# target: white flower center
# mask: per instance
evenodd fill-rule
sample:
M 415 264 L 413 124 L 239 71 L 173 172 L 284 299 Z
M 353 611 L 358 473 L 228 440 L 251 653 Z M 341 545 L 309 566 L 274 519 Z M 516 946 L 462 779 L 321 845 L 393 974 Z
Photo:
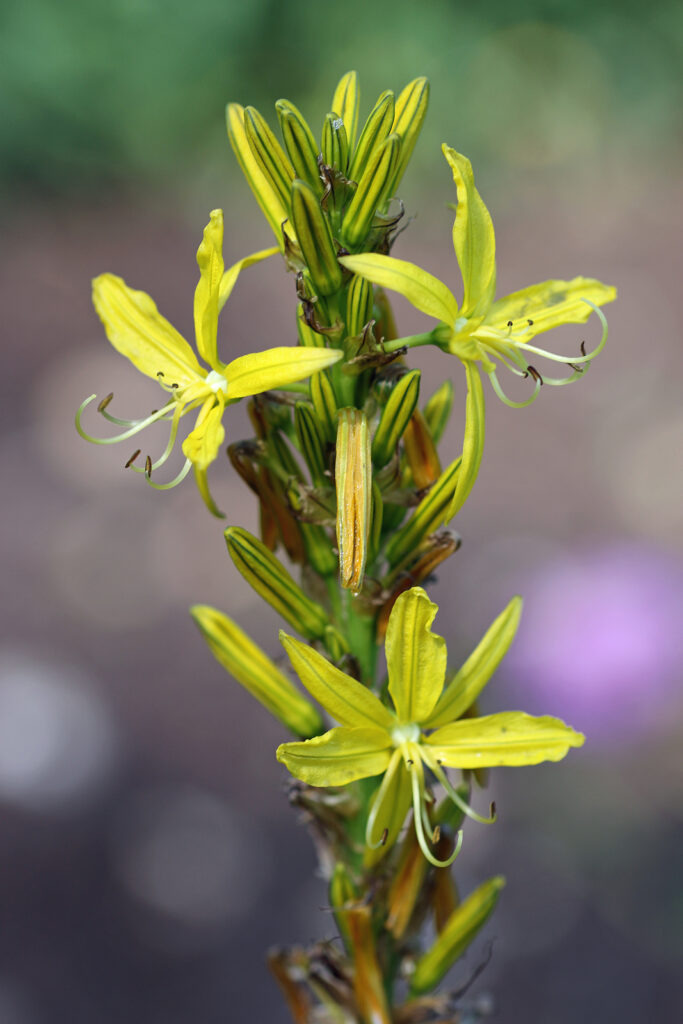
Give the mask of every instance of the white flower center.
M 209 389 L 215 393 L 221 392 L 226 396 L 228 392 L 228 382 L 226 378 L 215 370 L 212 370 L 206 375 L 205 382 Z
M 464 317 L 458 317 L 455 322 L 454 328 L 457 333 L 461 331 L 466 327 L 468 322 L 468 318 Z
M 391 735 L 392 741 L 397 748 L 405 743 L 410 742 L 417 743 L 420 738 L 420 728 L 418 724 L 414 723 L 402 723 L 395 726 L 392 730 Z

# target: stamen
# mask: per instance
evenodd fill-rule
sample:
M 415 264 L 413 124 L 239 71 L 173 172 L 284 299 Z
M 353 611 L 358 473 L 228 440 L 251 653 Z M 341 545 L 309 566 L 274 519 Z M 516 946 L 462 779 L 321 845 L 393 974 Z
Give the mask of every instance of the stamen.
M 527 323 L 529 326 L 533 326 L 534 322 L 532 319 L 527 319 Z
M 432 770 L 450 798 L 463 813 L 472 819 L 484 824 L 491 824 L 495 822 L 496 818 L 496 811 L 494 801 L 490 806 L 490 816 L 486 818 L 474 811 L 468 803 L 464 800 L 460 796 L 451 784 L 445 772 L 438 761 L 425 749 L 423 752 L 423 756 L 430 769 Z
M 152 460 L 150 455 L 148 454 L 145 461 L 145 473 L 148 479 L 151 477 L 152 471 Z
M 79 435 L 91 443 L 107 445 L 117 443 L 135 435 L 150 424 L 164 418 L 167 414 L 172 403 L 170 402 L 155 413 L 139 421 L 134 421 L 130 428 L 111 438 L 96 438 L 85 432 L 81 425 L 81 418 L 84 411 L 97 397 L 94 393 L 84 401 L 76 412 L 75 423 Z
M 601 309 L 585 298 L 581 300 L 591 307 L 602 323 L 603 331 L 601 339 L 597 346 L 590 352 L 586 354 L 585 345 L 585 341 L 581 341 L 581 356 L 577 358 L 556 354 L 529 344 L 524 344 L 524 350 L 535 353 L 545 358 L 558 362 L 569 364 L 573 362 L 578 363 L 591 362 L 602 350 L 607 341 L 608 333 L 608 325 L 604 314 Z
M 140 473 L 144 472 L 149 476 L 152 471 L 157 469 L 165 463 L 170 455 L 174 447 L 177 435 L 180 418 L 184 411 L 182 406 L 176 403 L 172 419 L 171 428 L 166 448 L 160 457 L 152 463 L 150 473 L 147 473 L 147 468 L 137 467 L 133 466 L 134 471 Z
M 137 459 L 141 452 L 141 449 L 137 448 L 127 461 L 124 468 L 130 468 L 135 460 Z
M 544 382 L 543 378 L 539 372 L 531 365 L 527 365 L 527 373 L 531 375 L 533 379 L 537 381 L 542 386 Z
M 462 844 L 462 831 L 459 831 L 455 847 L 450 857 L 443 861 L 435 857 L 428 845 L 423 822 L 423 813 L 427 814 L 424 804 L 424 775 L 421 760 L 418 759 L 410 773 L 412 787 L 414 824 L 419 845 L 424 855 L 429 862 L 436 867 L 444 868 L 450 866 L 459 854 Z M 428 830 L 431 831 L 431 824 Z
M 151 480 L 151 479 L 147 474 L 145 478 L 150 486 L 158 490 L 165 490 L 170 489 L 178 485 L 187 476 L 192 464 L 190 460 L 186 459 L 184 466 L 173 480 L 164 484 L 159 484 Z
M 105 398 L 101 400 L 97 407 L 97 411 L 101 413 L 105 410 L 112 400 L 114 396 L 113 392 L 110 392 Z
M 512 408 L 522 408 L 528 406 L 534 402 L 540 392 L 540 384 L 537 379 L 534 391 L 528 399 L 521 401 L 512 401 L 504 392 L 499 382 L 495 369 L 488 372 L 489 379 L 496 394 L 503 403 Z

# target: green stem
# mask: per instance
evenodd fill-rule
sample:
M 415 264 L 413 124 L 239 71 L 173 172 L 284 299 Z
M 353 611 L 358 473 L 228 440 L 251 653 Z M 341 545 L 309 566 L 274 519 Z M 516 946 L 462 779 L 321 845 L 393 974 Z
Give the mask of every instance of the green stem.
M 377 650 L 375 616 L 360 615 L 353 606 L 354 598 L 350 591 L 345 591 L 346 601 L 346 634 L 353 654 L 357 659 L 361 670 L 362 680 L 367 686 L 372 687 L 375 679 Z
M 383 347 L 384 351 L 390 353 L 398 350 L 402 348 L 414 348 L 430 344 L 437 344 L 434 335 L 434 331 L 408 336 L 407 336 L 384 342 Z

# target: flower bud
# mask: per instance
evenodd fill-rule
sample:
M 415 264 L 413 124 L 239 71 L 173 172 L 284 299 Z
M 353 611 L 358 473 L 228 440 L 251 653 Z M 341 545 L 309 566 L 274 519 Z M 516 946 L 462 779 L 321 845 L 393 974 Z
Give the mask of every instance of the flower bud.
M 378 960 L 372 923 L 371 908 L 367 906 L 359 906 L 348 910 L 347 915 L 348 928 L 355 969 L 354 974 L 354 992 L 363 1024 L 392 1024 L 384 986 L 383 976 Z
M 413 416 L 406 427 L 403 439 L 407 462 L 410 469 L 413 483 L 417 491 L 422 491 L 431 486 L 441 473 L 441 465 L 435 445 L 428 428 L 425 418 L 419 409 L 415 409 Z
M 358 77 L 356 71 L 350 71 L 344 75 L 338 84 L 333 97 L 331 109 L 341 118 L 345 126 L 349 147 L 353 148 L 356 138 L 358 122 L 359 96 Z
M 295 431 L 301 453 L 310 472 L 312 481 L 315 486 L 322 486 L 329 483 L 329 479 L 325 474 L 327 467 L 327 461 L 321 427 L 312 406 L 305 402 L 296 402 L 294 416 Z
M 384 143 L 371 155 L 358 183 L 355 193 L 345 213 L 342 227 L 344 242 L 353 249 L 359 247 L 367 235 L 376 212 L 383 204 L 390 194 L 393 176 L 401 145 L 399 136 L 394 133 L 389 135 Z
M 495 908 L 500 891 L 505 885 L 504 877 L 496 876 L 479 887 L 459 906 L 454 910 L 444 928 L 429 951 L 418 960 L 411 982 L 410 990 L 412 995 L 420 995 L 430 991 L 439 983 L 450 968 L 468 947 Z
M 317 348 L 321 348 L 325 347 L 325 340 L 324 335 L 316 331 L 308 324 L 304 315 L 304 307 L 303 303 L 299 303 L 297 307 L 297 328 L 300 344 L 305 347 Z
M 281 99 L 276 102 L 275 106 L 279 121 L 285 147 L 297 178 L 305 180 L 319 195 L 322 191 L 322 185 L 319 174 L 317 160 L 319 150 L 309 126 L 296 106 L 288 101 Z
M 419 395 L 421 371 L 413 370 L 402 377 L 393 389 L 383 410 L 372 444 L 372 462 L 378 469 L 385 465 L 398 449 L 399 442 L 414 412 Z
M 349 177 L 354 181 L 358 182 L 368 163 L 371 156 L 385 141 L 391 131 L 394 118 L 394 93 L 388 89 L 379 97 L 364 126 L 349 169 Z
M 396 939 L 401 939 L 409 924 L 424 882 L 429 865 L 419 845 L 414 829 L 410 829 L 405 836 L 400 853 L 399 863 L 388 896 L 388 912 L 386 927 Z
M 401 148 L 388 194 L 394 194 L 406 169 L 422 127 L 428 106 L 429 96 L 429 83 L 426 78 L 422 77 L 414 80 L 405 87 L 397 99 L 395 107 L 395 114 L 392 129 L 401 138 Z
M 444 382 L 430 398 L 423 409 L 423 414 L 430 434 L 434 443 L 438 444 L 442 437 L 452 411 L 454 396 L 454 388 L 450 379 L 446 379 Z
M 195 605 L 189 610 L 215 658 L 230 673 L 268 710 L 295 734 L 302 738 L 308 738 L 320 734 L 324 728 L 321 717 L 316 709 L 294 686 L 263 651 L 228 617 L 215 609 L 205 605 Z
M 324 163 L 343 174 L 347 172 L 349 153 L 349 148 L 346 130 L 342 118 L 334 113 L 327 113 L 323 124 L 322 139 L 322 154 Z
M 354 276 L 348 287 L 346 305 L 346 321 L 347 333 L 349 337 L 355 337 L 361 334 L 365 326 L 372 319 L 373 303 L 373 286 L 368 280 L 359 276 Z
M 461 462 L 459 457 L 446 468 L 414 511 L 411 517 L 392 538 L 387 547 L 386 555 L 390 565 L 394 567 L 418 547 L 427 535 L 435 531 L 437 527 L 443 523 L 457 485 Z
M 320 371 L 311 377 L 310 387 L 313 406 L 319 423 L 323 431 L 324 438 L 327 443 L 336 443 L 338 408 L 334 391 L 328 375 L 325 371 Z
M 237 569 L 257 593 L 294 628 L 309 639 L 319 639 L 323 637 L 329 621 L 324 609 L 306 596 L 287 571 L 265 545 L 243 528 L 229 527 L 224 534 L 230 555 Z
M 254 157 L 262 172 L 286 210 L 290 210 L 290 192 L 295 173 L 291 163 L 263 116 L 254 107 L 246 107 L 244 114 L 244 126 L 248 142 Z
M 342 861 L 336 863 L 329 883 L 329 900 L 332 907 L 337 925 L 347 947 L 350 943 L 347 920 L 348 906 L 358 901 L 358 892 L 348 868 Z
M 293 183 L 291 190 L 292 221 L 302 253 L 307 265 L 315 289 L 323 295 L 331 295 L 340 288 L 342 281 L 342 269 L 337 260 L 337 255 L 329 225 L 321 209 L 319 199 L 310 186 L 300 179 L 296 179 Z
M 346 408 L 339 411 L 337 435 L 335 472 L 337 503 L 337 518 L 336 523 L 340 578 L 341 586 L 358 593 L 362 585 L 367 555 L 369 533 L 371 521 L 372 481 L 369 434 L 366 415 L 356 408 Z
M 229 140 L 245 178 L 271 227 L 282 249 L 286 250 L 292 240 L 293 230 L 286 223 L 288 215 L 286 207 L 262 170 L 259 162 L 254 155 L 245 130 L 245 111 L 239 104 L 229 103 L 226 109 L 226 121 Z M 289 203 L 289 195 L 285 202 Z
M 420 584 L 431 576 L 442 562 L 457 550 L 460 545 L 459 538 L 446 531 L 440 534 L 426 538 L 415 551 L 409 552 L 405 560 L 399 563 L 385 579 L 384 584 L 385 588 L 390 589 L 390 596 L 381 607 L 377 620 L 377 636 L 381 639 L 385 635 L 391 610 L 399 596 L 412 587 Z

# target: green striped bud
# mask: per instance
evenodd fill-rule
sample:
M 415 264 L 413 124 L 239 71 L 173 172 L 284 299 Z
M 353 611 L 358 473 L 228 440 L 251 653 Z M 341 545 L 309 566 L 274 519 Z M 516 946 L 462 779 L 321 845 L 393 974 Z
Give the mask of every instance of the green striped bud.
M 297 309 L 297 328 L 300 344 L 305 347 L 310 347 L 321 348 L 325 347 L 325 337 L 308 325 L 304 316 L 304 308 L 303 303 L 299 303 Z
M 357 188 L 344 216 L 343 227 L 344 240 L 350 247 L 355 248 L 361 245 L 367 235 L 377 210 L 389 196 L 395 168 L 399 155 L 401 144 L 399 136 L 393 132 L 379 149 L 373 153 L 361 177 Z
M 262 172 L 282 203 L 286 210 L 290 210 L 290 196 L 291 184 L 295 177 L 294 168 L 265 119 L 254 107 L 246 107 L 244 114 L 244 125 L 247 138 L 253 154 Z
M 359 97 L 358 77 L 356 71 L 350 71 L 343 76 L 336 88 L 333 96 L 331 108 L 343 121 L 346 131 L 349 147 L 353 148 L 357 134 L 359 103 Z
M 297 402 L 295 406 L 294 417 L 294 425 L 299 448 L 310 472 L 312 481 L 315 486 L 329 485 L 329 478 L 325 476 L 327 462 L 322 431 L 314 411 L 309 403 Z
M 272 430 L 268 436 L 268 442 L 273 458 L 270 465 L 278 471 L 281 478 L 294 479 L 301 481 L 304 479 L 303 473 L 283 434 L 278 430 Z
M 349 147 L 346 129 L 342 118 L 335 113 L 327 113 L 323 124 L 322 139 L 322 155 L 325 164 L 345 174 L 348 166 Z
M 347 919 L 347 909 L 357 901 L 359 897 L 357 888 L 347 867 L 343 862 L 338 862 L 335 866 L 329 884 L 329 901 L 332 909 L 341 935 L 348 949 L 349 943 L 349 935 Z
M 347 291 L 346 314 L 346 321 L 347 333 L 349 337 L 355 337 L 361 334 L 365 326 L 372 318 L 373 302 L 373 286 L 368 280 L 359 276 L 354 276 L 351 280 Z
M 349 173 L 350 178 L 355 181 L 359 181 L 372 155 L 385 141 L 391 131 L 395 112 L 393 92 L 387 89 L 378 99 L 365 124 L 351 162 Z
M 310 186 L 299 178 L 292 183 L 291 196 L 292 222 L 315 289 L 325 296 L 330 295 L 339 290 L 342 282 L 342 269 L 337 260 L 337 255 L 329 225 L 321 209 L 319 198 Z
M 305 180 L 319 195 L 322 191 L 322 183 L 320 179 L 317 160 L 319 151 L 311 129 L 296 106 L 286 100 L 282 99 L 276 102 L 275 107 L 278 117 L 285 147 L 292 164 L 296 177 Z
M 329 622 L 327 615 L 322 607 L 309 599 L 278 560 L 263 543 L 243 528 L 230 527 L 224 533 L 229 553 L 238 571 L 259 595 L 294 628 L 308 639 L 321 639 Z
M 337 431 L 337 420 L 338 408 L 334 391 L 329 377 L 325 371 L 320 371 L 311 377 L 310 386 L 311 398 L 316 416 L 322 429 L 324 438 L 327 443 L 335 443 Z
M 386 464 L 397 450 L 400 439 L 413 414 L 418 400 L 421 374 L 419 370 L 413 370 L 402 377 L 393 389 L 383 410 L 372 444 L 372 461 L 378 469 Z
M 372 492 L 372 522 L 369 546 L 370 550 L 370 559 L 373 560 L 378 556 L 380 550 L 382 526 L 383 522 L 384 505 L 380 488 L 376 481 L 373 481 Z
M 454 398 L 454 388 L 450 379 L 446 379 L 444 382 L 430 398 L 424 407 L 423 414 L 433 441 L 437 445 L 444 433 L 452 410 Z
M 353 408 L 345 408 L 339 411 L 337 435 L 335 470 L 337 505 L 336 529 L 341 586 L 356 593 L 361 590 L 367 557 L 372 507 L 372 469 L 367 419 L 363 411 Z
M 189 610 L 216 660 L 269 711 L 295 734 L 302 738 L 309 738 L 319 734 L 324 730 L 324 724 L 317 710 L 295 687 L 258 645 L 253 642 L 230 618 L 210 606 L 196 605 Z
M 444 522 L 457 484 L 462 459 L 458 458 L 444 470 L 405 524 L 393 537 L 387 547 L 386 556 L 392 568 L 415 549 L 427 535 L 433 532 Z
M 422 77 L 414 80 L 406 86 L 399 96 L 396 102 L 392 131 L 401 137 L 401 148 L 388 194 L 394 194 L 405 171 L 423 124 L 429 101 L 429 83 L 426 78 Z
M 480 886 L 461 904 L 453 911 L 444 928 L 429 951 L 418 960 L 410 985 L 411 995 L 416 996 L 429 992 L 439 983 L 451 967 L 472 942 L 495 908 L 501 890 L 505 884 L 503 876 L 496 876 Z

